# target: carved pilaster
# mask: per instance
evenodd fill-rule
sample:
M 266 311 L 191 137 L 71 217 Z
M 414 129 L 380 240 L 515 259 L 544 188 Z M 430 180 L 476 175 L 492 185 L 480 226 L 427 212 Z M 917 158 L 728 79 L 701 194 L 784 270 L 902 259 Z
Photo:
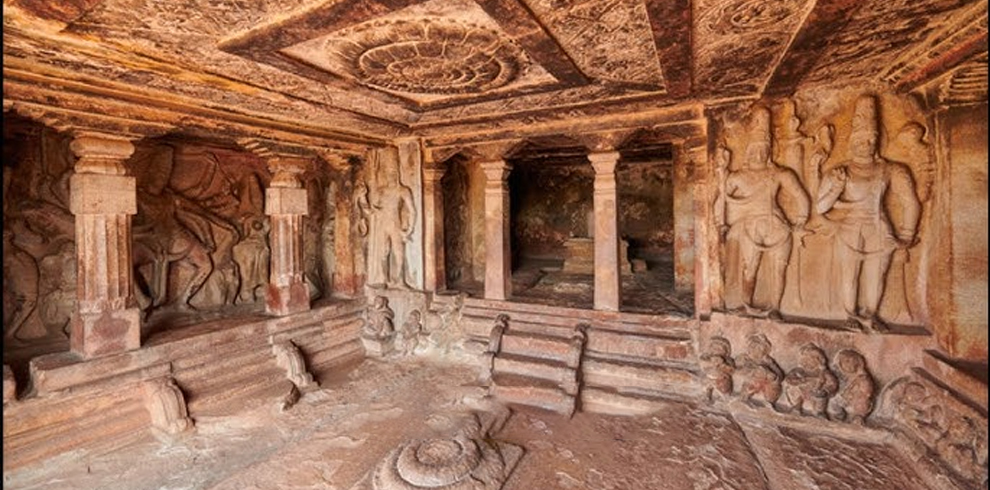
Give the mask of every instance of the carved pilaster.
M 446 279 L 444 249 L 444 209 L 442 188 L 440 182 L 447 169 L 443 163 L 432 162 L 423 168 L 424 220 L 426 225 L 424 241 L 425 247 L 425 289 L 432 291 L 440 291 L 446 289 Z
M 70 332 L 70 350 L 88 358 L 140 348 L 140 312 L 136 306 L 133 289 L 131 218 L 137 210 L 135 177 L 126 176 L 125 162 L 135 150 L 131 141 L 108 135 L 87 133 L 76 136 L 69 147 L 78 158 L 75 167 L 75 173 L 70 180 L 70 208 L 75 217 L 77 265 L 77 305 Z
M 595 264 L 594 281 L 594 308 L 598 310 L 619 311 L 621 292 L 621 282 L 619 264 L 619 246 L 618 227 L 616 169 L 620 153 L 614 151 L 609 152 L 594 153 L 587 155 L 595 171 L 593 202 L 594 210 L 594 260 Z
M 310 309 L 309 290 L 304 278 L 303 235 L 303 218 L 308 212 L 308 197 L 306 189 L 302 188 L 299 176 L 309 163 L 305 158 L 277 156 L 269 159 L 269 167 L 274 175 L 266 192 L 265 213 L 271 218 L 271 268 L 269 282 L 266 292 L 266 312 L 278 316 L 282 316 Z
M 485 192 L 485 247 L 486 251 L 485 282 L 485 299 L 507 300 L 511 295 L 511 259 L 510 236 L 510 201 L 508 183 L 511 166 L 504 160 L 495 160 L 480 163 L 486 177 Z

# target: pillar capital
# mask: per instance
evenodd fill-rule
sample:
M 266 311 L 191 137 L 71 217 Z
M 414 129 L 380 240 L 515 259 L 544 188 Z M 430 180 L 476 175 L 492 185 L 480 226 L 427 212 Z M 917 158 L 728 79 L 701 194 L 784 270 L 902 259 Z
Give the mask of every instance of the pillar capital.
M 614 174 L 620 155 L 619 151 L 607 151 L 605 152 L 598 152 L 590 153 L 587 157 L 595 170 L 595 174 Z
M 513 167 L 506 160 L 499 159 L 494 160 L 484 161 L 479 164 L 485 174 L 486 180 L 489 184 L 494 183 L 504 183 L 507 179 Z
M 120 136 L 101 133 L 83 132 L 76 134 L 69 146 L 74 155 L 78 158 L 75 164 L 75 172 L 80 173 L 91 173 L 113 175 L 124 175 L 126 171 L 123 163 L 134 153 L 135 149 L 130 137 Z
M 300 176 L 305 172 L 311 163 L 310 159 L 305 157 L 294 155 L 274 155 L 267 158 L 267 165 L 273 176 L 269 186 L 273 188 L 301 188 L 302 184 Z
M 429 183 L 433 184 L 439 182 L 446 173 L 446 167 L 442 164 L 440 165 L 424 166 L 423 169 L 424 183 Z

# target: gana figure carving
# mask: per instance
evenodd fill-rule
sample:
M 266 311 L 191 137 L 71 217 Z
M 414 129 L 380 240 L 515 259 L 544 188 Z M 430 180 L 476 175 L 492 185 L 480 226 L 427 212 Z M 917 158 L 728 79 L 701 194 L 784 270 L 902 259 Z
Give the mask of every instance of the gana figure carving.
M 783 382 L 783 386 L 786 404 L 781 404 L 779 410 L 787 412 L 796 410 L 799 414 L 825 417 L 828 400 L 838 391 L 838 380 L 828 367 L 828 361 L 824 352 L 817 346 L 813 344 L 805 344 L 800 351 L 800 365 L 787 373 Z
M 817 211 L 834 224 L 837 267 L 842 303 L 848 318 L 847 328 L 868 331 L 886 330 L 886 326 L 877 315 L 884 290 L 886 275 L 894 250 L 909 248 L 917 242 L 916 232 L 920 216 L 920 204 L 910 172 L 905 166 L 885 160 L 878 155 L 878 140 L 879 136 L 876 99 L 871 96 L 862 96 L 856 102 L 849 144 L 850 160 L 843 162 L 827 171 L 819 191 L 816 204 Z M 895 200 L 897 213 L 892 222 L 887 203 Z
M 724 222 L 722 231 L 725 235 L 727 251 L 727 273 L 739 278 L 744 312 L 748 315 L 780 319 L 779 309 L 784 290 L 786 268 L 792 249 L 792 231 L 799 240 L 804 232 L 803 227 L 808 219 L 810 208 L 809 198 L 793 170 L 778 166 L 771 159 L 770 112 L 765 107 L 754 110 L 752 139 L 747 147 L 745 167 L 729 173 L 727 150 L 722 150 L 719 160 L 720 174 L 725 175 L 724 190 L 716 206 L 724 206 Z M 754 306 L 754 296 L 757 284 L 757 273 L 761 269 L 769 269 L 767 285 L 771 304 L 766 308 Z M 782 195 L 796 204 L 790 218 L 779 202 Z
M 717 398 L 729 397 L 733 391 L 733 381 L 732 377 L 735 370 L 735 363 L 731 356 L 731 345 L 728 340 L 721 336 L 717 336 L 710 339 L 707 351 L 700 358 L 700 363 L 705 376 L 706 385 L 705 387 L 707 400 L 711 403 Z
M 740 380 L 740 396 L 743 401 L 757 405 L 761 405 L 761 399 L 773 407 L 781 394 L 781 382 L 784 376 L 782 369 L 771 356 L 771 344 L 764 334 L 756 333 L 748 336 L 746 352 L 736 359 L 736 373 Z
M 867 370 L 866 362 L 862 355 L 855 351 L 849 349 L 845 349 L 838 352 L 835 356 L 833 364 L 841 379 L 840 388 L 837 394 L 830 402 L 829 411 L 830 418 L 837 420 L 859 424 L 863 424 L 873 410 L 876 387 L 874 380 Z

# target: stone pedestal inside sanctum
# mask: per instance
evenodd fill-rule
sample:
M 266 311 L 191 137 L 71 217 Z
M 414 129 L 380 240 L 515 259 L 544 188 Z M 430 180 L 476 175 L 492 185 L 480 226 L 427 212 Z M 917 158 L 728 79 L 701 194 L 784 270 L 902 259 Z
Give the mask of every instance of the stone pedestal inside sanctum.
M 594 238 L 573 237 L 564 242 L 565 252 L 562 273 L 594 275 Z M 619 255 L 620 272 L 623 274 L 630 274 L 633 272 L 628 258 L 628 242 L 625 240 L 620 240 L 619 245 Z

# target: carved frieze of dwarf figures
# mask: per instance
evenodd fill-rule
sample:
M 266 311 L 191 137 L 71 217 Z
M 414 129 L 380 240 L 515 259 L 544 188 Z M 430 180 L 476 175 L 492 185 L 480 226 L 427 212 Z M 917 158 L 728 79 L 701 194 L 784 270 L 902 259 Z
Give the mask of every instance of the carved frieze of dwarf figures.
M 276 358 L 276 364 L 286 371 L 287 378 L 299 389 L 303 391 L 318 387 L 318 383 L 314 379 L 312 375 L 307 371 L 305 361 L 301 351 L 291 340 L 283 340 L 273 344 L 272 350 Z
M 838 380 L 828 367 L 828 361 L 824 352 L 817 346 L 813 344 L 806 344 L 801 348 L 799 356 L 799 366 L 789 371 L 783 380 L 784 398 L 783 402 L 777 405 L 778 410 L 785 412 L 796 411 L 801 414 L 821 417 L 825 417 L 828 400 L 837 392 L 839 387 Z
M 731 355 L 731 345 L 728 340 L 720 336 L 710 338 L 707 350 L 700 357 L 700 364 L 705 377 L 705 385 L 706 399 L 712 404 L 716 399 L 730 396 L 733 391 L 733 375 L 735 371 L 735 363 Z
M 158 434 L 174 435 L 192 429 L 194 425 L 193 421 L 189 417 L 186 402 L 183 394 L 171 376 L 165 376 L 145 382 L 143 386 L 146 406 L 151 418 L 152 426 Z
M 764 402 L 773 407 L 781 394 L 781 384 L 784 377 L 783 371 L 777 363 L 771 356 L 771 342 L 761 333 L 748 335 L 746 343 L 746 351 L 735 359 L 737 383 L 740 387 L 739 395 L 744 402 L 760 405 Z
M 840 379 L 840 388 L 829 404 L 828 411 L 831 419 L 859 424 L 863 424 L 873 410 L 876 390 L 876 385 L 872 376 L 868 371 L 864 357 L 856 351 L 849 349 L 843 349 L 836 354 L 833 360 L 833 366 Z

